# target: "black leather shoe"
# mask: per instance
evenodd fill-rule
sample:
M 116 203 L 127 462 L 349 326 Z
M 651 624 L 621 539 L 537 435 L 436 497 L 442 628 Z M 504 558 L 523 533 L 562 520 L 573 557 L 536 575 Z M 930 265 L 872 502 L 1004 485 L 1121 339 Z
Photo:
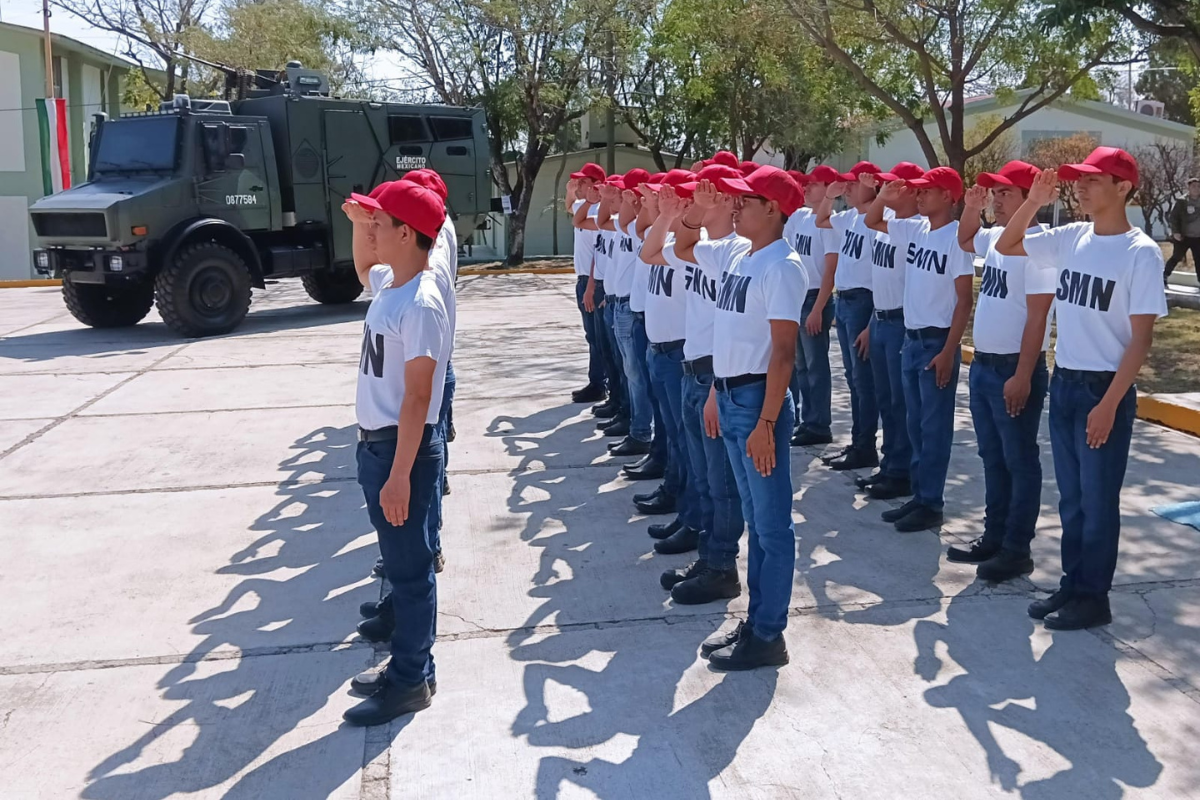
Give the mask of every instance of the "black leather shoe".
M 595 426 L 597 430 L 603 431 L 612 426 L 616 425 L 624 419 L 624 418 L 619 415 L 614 416 L 614 417 L 606 419 L 600 419 Z
M 621 417 L 616 417 L 611 425 L 606 426 L 602 429 L 605 436 L 612 437 L 624 437 L 628 435 L 630 431 L 630 425 L 628 420 Z
M 1112 619 L 1108 596 L 1076 593 L 1061 609 L 1045 617 L 1044 624 L 1047 629 L 1056 630 L 1080 630 L 1110 624 Z
M 449 495 L 451 492 L 450 486 L 448 482 L 448 479 L 444 479 L 443 482 L 442 495 L 445 496 Z
M 699 531 L 686 526 L 681 526 L 678 530 L 666 538 L 655 543 L 654 548 L 656 552 L 666 555 L 680 554 L 693 551 L 698 548 L 699 536 Z
M 709 657 L 710 666 L 720 670 L 739 671 L 767 667 L 786 665 L 789 661 L 786 645 L 782 635 L 769 642 L 761 639 L 752 631 L 742 637 L 734 644 L 712 652 Z
M 453 443 L 456 439 L 456 429 L 452 422 L 448 427 L 446 441 Z
M 878 470 L 865 477 L 856 477 L 854 480 L 855 485 L 860 489 L 865 489 L 884 479 L 884 475 Z
M 943 511 L 936 511 L 926 506 L 919 505 L 894 523 L 895 529 L 899 532 L 914 532 L 939 527 L 944 521 Z
M 828 465 L 833 461 L 845 455 L 854 448 L 848 445 L 833 453 L 821 456 L 820 459 L 824 464 Z
M 905 478 L 886 477 L 866 488 L 866 492 L 869 497 L 883 500 L 909 496 L 913 494 L 910 481 Z
M 1050 614 L 1062 609 L 1071 600 L 1072 592 L 1061 588 L 1048 597 L 1035 601 L 1028 606 L 1028 614 L 1032 619 L 1043 620 Z
M 639 465 L 626 466 L 622 471 L 623 475 L 630 480 L 657 480 L 662 478 L 665 474 L 665 465 L 658 461 L 650 459 L 643 462 Z
M 353 691 L 369 696 L 379 689 L 383 682 L 389 661 L 384 663 L 356 675 L 351 681 L 351 687 Z M 426 681 L 431 696 L 436 695 L 437 687 L 436 679 Z
M 636 494 L 632 498 L 634 503 L 645 503 L 657 497 L 665 491 L 665 487 L 661 484 L 652 492 Z
M 738 597 L 742 591 L 736 568 L 723 570 L 706 567 L 698 572 L 698 574 L 679 583 L 671 589 L 671 597 L 675 603 L 683 605 L 698 605 Z
M 622 471 L 630 469 L 637 469 L 649 463 L 651 459 L 651 455 L 648 453 L 631 464 L 627 464 L 622 467 Z
M 372 575 L 380 578 L 384 577 L 383 560 L 381 555 L 377 559 L 372 569 Z
M 654 499 L 643 503 L 635 503 L 636 510 L 644 514 L 651 515 L 668 514 L 675 513 L 676 509 L 676 500 L 673 496 L 669 495 L 664 492 Z
M 380 613 L 376 616 L 361 621 L 357 626 L 357 631 L 362 638 L 375 643 L 385 642 L 390 640 L 395 627 L 394 608 L 390 601 L 380 606 Z
M 609 452 L 614 456 L 621 457 L 646 455 L 649 451 L 649 443 L 637 440 L 627 436 L 617 447 L 610 448 Z
M 383 724 L 405 714 L 416 712 L 428 708 L 432 697 L 429 686 L 424 681 L 413 686 L 400 686 L 387 682 L 382 682 L 377 690 L 368 698 L 361 703 L 345 712 L 343 717 L 349 724 L 357 726 L 370 726 Z
M 619 409 L 618 405 L 610 400 L 600 404 L 594 405 L 591 410 L 594 416 L 601 419 L 609 419 L 613 417 L 618 413 Z
M 970 543 L 967 547 L 951 546 L 947 549 L 947 560 L 956 563 L 971 563 L 980 564 L 996 556 L 1001 550 L 1001 544 L 999 539 L 989 540 L 985 537 L 980 537 Z
M 362 603 L 359 608 L 360 614 L 364 619 L 369 619 L 377 617 L 382 613 L 382 609 L 386 606 L 390 606 L 391 602 L 391 596 L 389 592 L 380 601 L 370 601 Z
M 434 571 L 437 575 L 443 572 L 445 565 L 445 559 L 442 551 L 438 550 L 434 555 Z
M 905 516 L 920 505 L 915 499 L 910 500 L 900 507 L 886 511 L 881 514 L 881 519 L 885 522 L 893 523 Z
M 799 429 L 793 436 L 791 440 L 791 446 L 795 447 L 804 446 L 810 446 L 828 444 L 832 442 L 832 435 L 828 433 L 824 434 L 814 433 L 804 429 Z
M 653 538 L 657 540 L 667 539 L 681 529 L 683 526 L 681 519 L 677 517 L 669 523 L 663 524 L 653 524 L 648 527 L 648 534 Z
M 571 396 L 574 403 L 595 403 L 603 401 L 606 396 L 604 388 L 597 385 L 589 385 L 581 389 L 573 391 Z
M 831 461 L 827 465 L 835 471 L 841 471 L 878 466 L 878 455 L 874 450 L 868 451 L 851 449 L 840 457 Z
M 1033 562 L 1029 554 L 1018 553 L 1007 549 L 1002 549 L 995 556 L 979 564 L 977 568 L 977 577 L 988 582 L 997 583 L 1020 577 L 1032 573 L 1034 566 Z
M 685 567 L 664 571 L 660 577 L 660 584 L 664 590 L 670 591 L 676 585 L 697 575 L 706 568 L 706 562 L 703 560 L 698 560 L 691 563 Z
M 702 658 L 708 658 L 712 653 L 735 644 L 744 636 L 752 634 L 753 628 L 747 621 L 739 621 L 734 628 L 723 632 L 717 632 L 705 639 L 701 646 L 700 651 Z

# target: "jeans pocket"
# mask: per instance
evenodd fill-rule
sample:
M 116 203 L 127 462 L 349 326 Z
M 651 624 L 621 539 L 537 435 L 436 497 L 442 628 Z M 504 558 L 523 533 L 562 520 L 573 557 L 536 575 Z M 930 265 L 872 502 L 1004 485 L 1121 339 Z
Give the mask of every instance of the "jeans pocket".
M 757 414 L 761 411 L 763 405 L 765 390 L 765 383 L 760 387 L 753 385 L 733 388 L 725 392 L 730 405 L 740 410 Z

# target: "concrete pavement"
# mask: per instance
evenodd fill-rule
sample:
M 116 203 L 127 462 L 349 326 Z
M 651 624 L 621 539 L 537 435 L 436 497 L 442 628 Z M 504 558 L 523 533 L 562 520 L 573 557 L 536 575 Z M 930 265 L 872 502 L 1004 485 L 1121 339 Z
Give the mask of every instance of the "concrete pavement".
M 657 577 L 687 558 L 657 556 L 628 499 L 646 487 L 621 480 L 586 407 L 563 402 L 581 382 L 585 362 L 570 276 L 464 277 L 459 292 L 458 384 L 445 533 L 447 568 L 439 583 L 439 695 L 428 711 L 367 732 L 342 726 L 350 676 L 384 656 L 354 635 L 358 604 L 378 594 L 369 572 L 376 551 L 354 475 L 353 393 L 364 304 L 320 308 L 290 281 L 258 294 L 247 322 L 234 336 L 181 341 L 154 319 L 125 332 L 84 330 L 64 311 L 56 289 L 0 290 L 0 753 L 0 797 L 8 798 L 558 798 L 1200 798 L 1200 533 L 1152 515 L 1151 506 L 1197 498 L 1200 441 L 1139 421 L 1123 499 L 1124 537 L 1111 629 L 1051 635 L 1027 618 L 1023 608 L 1057 581 L 1058 502 L 1047 445 L 1043 514 L 1032 580 L 994 588 L 975 583 L 971 570 L 944 562 L 944 547 L 980 533 L 983 484 L 962 385 L 945 527 L 938 533 L 896 534 L 847 476 L 820 467 L 817 450 L 793 450 L 798 557 L 788 642 L 793 663 L 777 672 L 719 675 L 696 656 L 698 641 L 745 610 L 745 596 L 725 606 L 673 607 Z M 837 436 L 848 432 L 844 381 L 836 377 Z

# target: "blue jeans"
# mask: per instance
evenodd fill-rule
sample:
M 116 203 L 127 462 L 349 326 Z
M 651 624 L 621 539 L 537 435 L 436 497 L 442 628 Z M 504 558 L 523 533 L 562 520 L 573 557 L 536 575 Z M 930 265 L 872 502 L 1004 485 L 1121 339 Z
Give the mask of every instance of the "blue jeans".
M 1102 398 L 1110 381 L 1097 382 L 1064 377 L 1057 369 L 1050 384 L 1049 431 L 1060 498 L 1059 509 L 1062 526 L 1062 588 L 1072 592 L 1102 595 L 1110 591 L 1117 561 L 1120 527 L 1120 495 L 1127 464 L 1136 412 L 1136 389 L 1132 387 L 1120 401 L 1109 438 L 1103 446 L 1092 450 L 1086 442 L 1087 416 Z
M 379 502 L 380 493 L 390 474 L 397 447 L 396 440 L 357 444 L 358 481 L 365 496 L 369 517 L 377 532 L 385 576 L 392 587 L 391 600 L 395 614 L 395 627 L 391 641 L 391 658 L 386 675 L 389 682 L 405 687 L 436 678 L 434 661 L 431 651 L 436 634 L 436 581 L 434 571 L 434 550 L 430 527 L 430 510 L 436 499 L 443 463 L 443 443 L 436 425 L 427 425 L 410 473 L 409 515 L 402 526 L 394 526 L 385 518 Z
M 648 369 L 645 358 L 646 345 L 642 341 L 640 350 L 642 357 L 638 359 L 638 343 L 634 332 L 635 324 L 633 312 L 629 308 L 628 300 L 620 300 L 613 303 L 614 332 L 622 357 L 623 368 L 628 388 L 630 415 L 630 437 L 646 443 L 651 440 L 654 415 Z
M 588 377 L 589 385 L 603 387 L 605 383 L 605 377 L 603 356 L 600 349 L 600 339 L 597 327 L 598 313 L 586 311 L 583 301 L 589 276 L 578 276 L 576 287 L 577 305 L 581 315 L 589 354 Z
M 710 375 L 684 375 L 682 379 L 683 433 L 691 468 L 689 473 L 699 505 L 700 527 L 698 556 L 715 569 L 726 570 L 735 568 L 741 535 L 745 526 L 736 480 L 722 439 L 708 437 L 704 427 L 703 412 L 714 378 Z
M 944 491 L 953 438 L 955 397 L 961 363 L 961 348 L 956 350 L 949 383 L 942 390 L 937 387 L 935 371 L 926 368 L 934 356 L 941 352 L 946 343 L 947 334 L 925 334 L 915 339 L 912 331 L 907 331 L 902 353 L 902 367 L 909 438 L 912 446 L 911 477 L 915 501 L 939 512 L 944 506 Z
M 829 360 L 830 330 L 834 316 L 834 304 L 828 301 L 823 309 L 821 332 L 815 336 L 809 336 L 803 321 L 800 326 L 796 351 L 795 366 L 791 382 L 793 399 L 799 410 L 799 429 L 821 435 L 829 435 L 831 428 L 831 372 Z M 815 306 L 820 290 L 809 290 L 802 306 L 802 320 L 806 321 Z
M 1040 510 L 1042 483 L 1040 449 L 1037 438 L 1049 380 L 1044 354 L 1039 360 L 1031 379 L 1031 391 L 1023 412 L 1016 417 L 1009 416 L 1003 394 L 1005 382 L 1016 374 L 1016 365 L 981 364 L 978 353 L 969 370 L 970 407 L 985 479 L 985 510 L 984 539 L 990 542 L 1000 542 L 1004 548 L 1025 555 L 1029 554 Z
M 837 294 L 835 309 L 838 337 L 841 349 L 846 380 L 850 391 L 852 418 L 851 446 L 856 450 L 875 453 L 879 414 L 875 392 L 873 371 L 869 360 L 862 358 L 854 344 L 856 339 L 869 324 L 874 310 L 872 292 L 864 289 L 853 289 Z
M 786 626 L 795 569 L 795 532 L 792 520 L 793 493 L 790 463 L 790 435 L 794 425 L 795 409 L 790 393 L 786 394 L 775 424 L 776 466 L 768 477 L 763 477 L 746 454 L 747 441 L 761 415 L 766 386 L 764 381 L 718 393 L 718 411 L 722 436 L 741 498 L 743 515 L 749 529 L 747 577 L 750 594 L 748 619 L 758 637 L 770 641 L 781 635 Z
M 656 395 L 661 413 L 668 452 L 664 484 L 668 492 L 679 499 L 679 517 L 684 524 L 697 529 L 701 527 L 699 505 L 688 476 L 689 462 L 682 430 L 682 401 L 681 392 L 683 349 L 679 348 L 670 352 L 660 353 L 650 350 L 648 354 L 652 388 Z
M 612 303 L 606 302 L 603 308 L 599 309 L 599 323 L 607 384 L 610 398 L 615 400 L 618 410 L 618 415 L 624 417 L 628 416 L 629 406 L 628 388 L 626 382 L 622 360 L 614 330 L 614 319 Z M 597 297 L 601 286 L 598 281 Z
M 666 465 L 669 453 L 665 431 L 665 426 L 658 400 L 651 382 L 649 396 L 653 419 L 653 434 L 650 447 L 650 456 L 655 463 Z M 649 380 L 649 344 L 646 332 L 643 312 L 631 312 L 633 316 L 632 331 L 632 353 L 639 362 Z
M 443 490 L 446 479 L 446 470 L 448 466 L 448 431 L 452 418 L 452 404 L 456 386 L 455 372 L 451 360 L 447 366 L 442 400 L 436 425 L 438 434 L 443 444 L 443 453 L 442 468 L 434 502 L 431 507 L 431 534 L 434 554 L 441 551 L 440 531 L 442 526 Z
M 873 318 L 870 329 L 870 362 L 873 373 L 876 398 L 883 434 L 880 470 L 883 475 L 897 479 L 909 480 L 911 476 L 912 450 L 907 426 L 906 407 L 902 374 L 901 355 L 905 334 L 903 318 L 883 320 Z

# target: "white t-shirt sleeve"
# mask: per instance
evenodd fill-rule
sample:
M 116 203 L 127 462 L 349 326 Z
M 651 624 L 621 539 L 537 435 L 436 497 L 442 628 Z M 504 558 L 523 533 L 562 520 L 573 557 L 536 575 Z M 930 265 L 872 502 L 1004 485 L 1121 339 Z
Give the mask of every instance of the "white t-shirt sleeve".
M 763 289 L 765 293 L 767 316 L 767 320 L 786 320 L 803 323 L 802 304 L 795 298 L 803 298 L 808 292 L 808 281 L 803 268 L 800 264 L 789 259 L 776 262 L 763 274 Z
M 403 344 L 403 357 L 405 362 L 422 357 L 426 357 L 437 360 L 442 353 L 443 344 L 447 335 L 448 324 L 444 315 L 438 310 L 430 306 L 417 304 L 406 310 L 400 321 L 399 337 Z
M 991 228 L 982 228 L 974 235 L 973 244 L 975 254 L 981 256 L 986 256 L 988 252 L 994 245 L 1004 228 L 998 225 Z
M 674 251 L 674 240 L 665 245 L 662 251 L 662 255 L 667 264 L 677 269 L 685 269 L 692 264 L 677 256 Z
M 1054 271 L 1063 264 L 1064 256 L 1068 242 L 1074 242 L 1078 235 L 1079 224 L 1072 224 L 1055 228 L 1047 229 L 1037 233 L 1027 233 L 1023 243 L 1026 253 L 1031 260 L 1038 262 L 1039 266 L 1047 267 Z
M 586 201 L 582 199 L 576 199 L 572 204 L 571 209 L 572 213 L 578 212 L 578 210 Z
M 899 219 L 894 219 L 886 220 L 887 226 L 887 231 L 890 236 L 897 239 L 909 240 L 921 230 L 923 224 L 923 220 L 911 218 Z
M 1134 260 L 1134 266 L 1129 275 L 1129 315 L 1153 314 L 1157 319 L 1167 315 L 1166 294 L 1162 279 L 1165 266 L 1161 248 L 1156 243 L 1151 246 L 1138 247 Z
M 389 287 L 393 280 L 393 270 L 389 265 L 383 264 L 378 264 L 370 268 L 368 277 L 372 294 L 377 294 L 384 289 Z
M 825 255 L 840 253 L 840 244 L 839 239 L 842 235 L 836 229 L 831 228 L 827 229 L 818 229 L 823 250 L 822 257 L 822 271 L 826 265 L 823 263 Z
M 957 232 L 958 222 L 954 221 L 952 233 L 953 243 L 948 254 L 949 268 L 952 275 L 956 278 L 975 274 L 974 263 L 975 255 L 967 252 L 957 245 Z
M 831 229 L 837 234 L 835 241 L 844 236 L 844 231 L 852 227 L 855 221 L 857 213 L 854 209 L 849 209 L 832 214 L 830 218 Z

